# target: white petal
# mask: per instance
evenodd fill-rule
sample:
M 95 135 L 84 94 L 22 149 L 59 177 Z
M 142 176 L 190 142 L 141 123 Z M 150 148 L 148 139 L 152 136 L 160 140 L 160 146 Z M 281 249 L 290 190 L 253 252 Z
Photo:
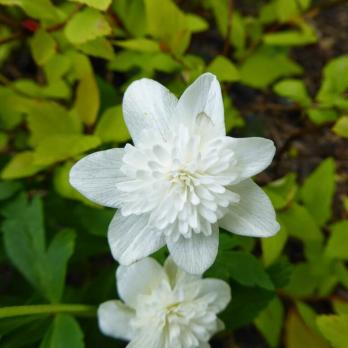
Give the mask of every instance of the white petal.
M 197 280 L 201 278 L 201 274 L 197 275 L 191 274 L 186 272 L 177 266 L 173 259 L 169 256 L 166 260 L 164 264 L 164 269 L 170 282 L 172 288 L 174 288 L 176 284 L 181 283 L 185 284 L 190 283 Z
M 232 147 L 231 147 L 234 152 L 237 159 L 237 166 L 240 171 L 240 179 L 243 180 L 251 177 L 261 172 L 270 165 L 273 158 L 275 154 L 275 147 L 273 141 L 265 138 L 255 137 L 250 137 L 248 138 L 232 138 Z
M 169 123 L 172 122 L 175 107 L 177 103 L 177 98 L 167 89 L 159 83 L 153 80 L 143 78 L 132 83 L 127 89 L 124 95 L 123 102 L 123 115 L 129 131 L 135 144 L 139 141 L 141 132 L 145 129 L 157 131 L 165 138 L 169 131 Z
M 189 273 L 196 274 L 201 274 L 211 266 L 215 260 L 217 254 L 219 241 L 218 236 L 218 227 L 216 223 L 213 227 L 213 233 L 207 237 L 202 233 L 197 234 L 193 233 L 191 238 L 187 239 L 181 236 L 178 241 L 174 242 L 170 235 L 167 239 L 167 244 L 171 255 L 175 263 L 184 270 Z
M 248 179 L 236 185 L 230 187 L 230 189 L 240 195 L 240 203 L 231 205 L 227 214 L 219 221 L 219 225 L 223 228 L 229 231 L 240 235 L 260 237 L 269 237 L 275 234 L 279 229 L 279 225 L 276 220 L 276 215 L 274 209 L 270 200 L 263 190 L 250 179 Z
M 135 315 L 135 311 L 119 301 L 108 301 L 101 304 L 98 309 L 98 319 L 99 327 L 103 334 L 114 338 L 126 340 L 132 340 L 132 331 L 130 321 Z
M 228 304 L 231 300 L 231 290 L 229 285 L 224 281 L 217 279 L 213 279 L 207 278 L 202 280 L 202 285 L 201 290 L 199 296 L 202 296 L 210 294 L 216 294 L 216 300 L 211 304 L 216 314 L 222 311 L 226 308 Z
M 214 74 L 209 73 L 205 73 L 197 79 L 188 87 L 180 98 L 177 105 L 176 112 L 176 116 L 179 121 L 180 122 L 190 127 L 203 122 L 207 127 L 210 122 L 211 126 L 211 136 L 225 135 L 224 113 L 224 109 L 220 85 Z M 207 120 L 208 117 L 209 123 Z
M 173 347 L 168 347 L 165 343 L 164 336 L 159 328 L 154 327 L 149 325 L 149 329 L 137 335 L 134 340 L 133 340 L 125 347 L 128 348 L 171 348 Z
M 148 226 L 148 215 L 132 215 L 124 217 L 119 209 L 110 223 L 108 233 L 108 240 L 112 255 L 118 262 L 124 265 L 128 265 L 145 257 L 161 248 L 165 243 L 164 238 L 160 235 L 158 231 L 153 228 Z
M 70 172 L 70 184 L 82 194 L 92 201 L 99 204 L 110 207 L 119 207 L 120 203 L 119 194 L 116 188 L 116 184 L 124 179 L 124 175 L 120 170 L 122 163 L 122 157 L 125 150 L 116 148 L 104 151 L 95 152 L 83 158 L 73 166 Z
M 199 346 L 197 347 L 200 348 L 211 348 L 210 344 L 206 342 L 201 342 Z
M 149 294 L 161 281 L 166 280 L 168 281 L 167 277 L 162 267 L 158 263 L 158 262 L 151 258 L 146 258 L 129 266 L 119 266 L 116 273 L 118 293 L 123 300 L 131 307 L 135 308 L 137 300 L 138 294 Z

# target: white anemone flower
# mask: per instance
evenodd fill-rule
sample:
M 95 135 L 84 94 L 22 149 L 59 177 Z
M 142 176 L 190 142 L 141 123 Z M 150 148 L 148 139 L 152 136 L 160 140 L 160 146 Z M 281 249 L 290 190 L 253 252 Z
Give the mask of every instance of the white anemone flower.
M 231 293 L 229 285 L 224 281 L 217 279 L 203 279 L 198 275 L 189 274 L 178 268 L 171 258 L 167 259 L 163 268 L 153 258 L 146 258 L 129 266 L 120 266 L 116 273 L 118 293 L 124 303 L 118 300 L 108 301 L 100 305 L 98 312 L 99 327 L 104 334 L 113 337 L 130 341 L 126 348 L 210 348 L 208 341 L 214 334 L 224 328 L 223 322 L 216 315 L 224 310 L 231 299 Z
M 124 118 L 135 145 L 127 144 L 124 149 L 117 148 L 90 154 L 75 164 L 70 173 L 70 184 L 91 200 L 102 205 L 119 209 L 109 226 L 108 239 L 113 257 L 122 264 L 128 265 L 151 254 L 166 244 L 175 262 L 187 272 L 199 274 L 211 266 L 217 255 L 220 226 L 226 230 L 244 236 L 267 237 L 274 235 L 279 228 L 272 205 L 268 197 L 250 178 L 264 170 L 270 164 L 275 153 L 275 147 L 272 141 L 264 138 L 252 137 L 239 139 L 226 136 L 223 103 L 220 86 L 214 75 L 207 73 L 200 76 L 178 99 L 167 89 L 156 81 L 144 79 L 133 82 L 126 90 L 123 101 Z

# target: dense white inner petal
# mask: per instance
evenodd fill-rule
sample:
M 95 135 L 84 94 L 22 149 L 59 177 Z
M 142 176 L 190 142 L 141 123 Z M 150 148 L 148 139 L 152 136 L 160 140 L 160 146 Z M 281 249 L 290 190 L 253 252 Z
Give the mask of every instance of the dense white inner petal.
M 156 288 L 150 294 L 138 296 L 135 315 L 131 321 L 131 325 L 134 331 L 141 335 L 142 332 L 150 332 L 155 328 L 162 337 L 163 347 L 192 348 L 199 347 L 202 342 L 207 342 L 210 338 L 218 329 L 216 311 L 214 303 L 217 299 L 217 293 L 213 292 L 201 295 L 201 281 L 179 282 L 172 288 L 168 281 L 164 281 Z
M 121 170 L 127 179 L 116 185 L 122 202 L 121 211 L 124 216 L 148 213 L 150 217 L 149 223 L 167 235 L 171 235 L 177 239 L 182 235 L 187 238 L 191 237 L 192 233 L 202 233 L 208 236 L 212 233 L 211 225 L 224 216 L 230 204 L 239 202 L 240 196 L 232 191 L 227 187 L 239 181 L 238 161 L 233 150 L 233 141 L 228 137 L 224 136 L 208 139 L 201 131 L 203 115 L 199 115 L 195 132 L 182 125 L 165 140 L 158 134 L 145 130 L 142 133 L 140 140 L 136 146 L 126 145 Z M 209 123 L 205 121 L 206 125 L 205 131 L 209 131 Z

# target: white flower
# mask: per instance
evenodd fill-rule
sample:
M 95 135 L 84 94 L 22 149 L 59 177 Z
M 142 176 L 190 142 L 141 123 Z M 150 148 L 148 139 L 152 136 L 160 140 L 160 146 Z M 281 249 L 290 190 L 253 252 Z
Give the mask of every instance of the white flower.
M 80 160 L 71 170 L 70 181 L 74 187 L 92 201 L 106 206 L 119 208 L 109 227 L 108 238 L 113 257 L 122 264 L 128 265 L 154 252 L 166 244 L 175 262 L 190 273 L 203 273 L 215 260 L 218 248 L 218 238 L 219 226 L 233 233 L 247 236 L 266 237 L 274 235 L 279 228 L 271 202 L 263 191 L 249 178 L 265 169 L 271 162 L 276 150 L 271 140 L 256 137 L 239 139 L 226 136 L 225 132 L 223 103 L 219 84 L 214 75 L 207 73 L 199 77 L 183 94 L 179 100 L 162 85 L 152 80 L 144 79 L 133 82 L 125 93 L 123 103 L 124 117 L 135 146 L 129 144 L 123 149 L 113 149 L 94 153 Z
M 129 266 L 120 266 L 116 273 L 118 292 L 125 304 L 120 301 L 109 301 L 101 304 L 98 310 L 99 327 L 104 334 L 112 337 L 131 341 L 126 348 L 209 348 L 208 340 L 225 326 L 217 317 L 217 313 L 223 311 L 232 298 L 229 285 L 222 280 L 214 279 L 202 279 L 201 276 L 188 274 L 177 267 L 169 257 L 162 268 L 153 258 L 146 258 Z

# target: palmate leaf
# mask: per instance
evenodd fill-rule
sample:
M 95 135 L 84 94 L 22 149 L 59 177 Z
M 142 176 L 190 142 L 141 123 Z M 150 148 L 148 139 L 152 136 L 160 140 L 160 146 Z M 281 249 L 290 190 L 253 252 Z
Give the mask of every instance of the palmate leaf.
M 336 184 L 335 183 L 335 164 L 334 159 L 328 158 L 319 165 L 305 181 L 301 191 L 301 196 L 304 203 L 309 212 L 313 217 L 318 225 L 321 226 L 325 224 L 330 218 L 332 214 L 332 210 L 331 206 Z
M 73 317 L 69 315 L 60 314 L 55 317 L 53 322 L 50 327 L 47 331 L 43 340 L 41 343 L 39 348 L 69 348 L 67 347 L 76 348 L 84 348 L 83 333 L 77 321 Z
M 270 291 L 260 287 L 248 287 L 240 285 L 235 281 L 230 282 L 233 299 L 227 309 L 222 313 L 221 317 L 229 330 L 233 330 L 248 324 L 255 319 L 260 312 L 264 309 L 275 296 L 275 291 Z
M 58 233 L 54 238 L 46 250 L 45 235 L 43 217 L 42 201 L 37 198 L 28 203 L 21 195 L 16 201 L 11 204 L 9 208 L 5 210 L 6 219 L 2 227 L 5 247 L 7 253 L 10 259 L 15 266 L 24 276 L 45 298 L 51 302 L 58 302 L 61 298 L 64 286 L 67 263 L 73 252 L 75 235 L 73 231 L 69 230 L 64 230 Z

